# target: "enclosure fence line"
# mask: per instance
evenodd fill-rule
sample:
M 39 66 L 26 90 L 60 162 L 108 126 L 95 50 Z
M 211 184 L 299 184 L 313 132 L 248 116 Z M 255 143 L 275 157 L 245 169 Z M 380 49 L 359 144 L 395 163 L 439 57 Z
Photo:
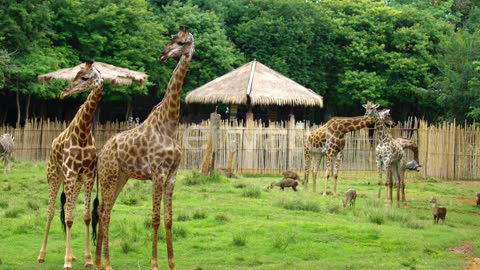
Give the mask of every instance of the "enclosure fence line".
M 303 145 L 311 131 L 319 127 L 303 123 L 272 122 L 267 126 L 257 122 L 247 128 L 240 122 L 222 121 L 219 128 L 218 147 L 215 156 L 215 168 L 227 167 L 228 154 L 236 153 L 234 168 L 239 172 L 266 173 L 280 173 L 287 169 L 302 173 L 304 166 Z M 479 179 L 479 149 L 479 128 L 474 125 L 464 125 L 460 126 L 455 123 L 445 123 L 432 125 L 423 120 L 411 118 L 391 129 L 394 137 L 401 136 L 415 140 L 419 146 L 419 155 L 422 166 L 420 173 L 423 177 L 437 177 L 449 179 Z M 68 123 L 48 120 L 30 120 L 22 128 L 0 127 L 0 133 L 12 133 L 15 137 L 15 146 L 14 159 L 19 160 L 37 161 L 46 160 L 50 151 L 52 140 L 65 129 Z M 376 139 L 372 130 L 364 129 L 346 134 L 346 144 L 340 172 L 353 171 L 376 171 L 375 154 Z M 196 169 L 200 168 L 210 129 L 208 120 L 198 124 L 180 124 L 177 136 L 177 140 L 183 151 L 181 169 Z M 101 148 L 110 137 L 119 132 L 134 127 L 129 122 L 109 122 L 95 125 L 95 137 L 97 149 Z M 413 153 L 407 152 L 407 160 L 413 159 Z

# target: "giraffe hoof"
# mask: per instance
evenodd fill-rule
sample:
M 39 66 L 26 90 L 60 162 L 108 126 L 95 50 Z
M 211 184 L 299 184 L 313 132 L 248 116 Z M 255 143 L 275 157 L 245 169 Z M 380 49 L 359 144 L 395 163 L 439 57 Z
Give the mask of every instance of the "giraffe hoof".
M 86 263 L 85 265 L 85 269 L 93 269 L 94 267 L 93 263 Z
M 72 270 L 72 267 L 64 267 L 64 270 Z
M 43 258 L 38 258 L 37 261 L 39 263 L 44 263 L 45 261 L 45 259 Z

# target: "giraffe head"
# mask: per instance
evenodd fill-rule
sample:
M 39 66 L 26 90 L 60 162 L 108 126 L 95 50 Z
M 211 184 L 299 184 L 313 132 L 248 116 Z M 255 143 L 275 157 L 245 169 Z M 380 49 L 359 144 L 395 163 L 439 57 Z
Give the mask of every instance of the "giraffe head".
M 395 124 L 391 115 L 390 114 L 390 109 L 384 109 L 378 112 L 378 119 L 382 121 L 385 125 L 389 127 L 393 127 Z
M 63 98 L 68 97 L 75 93 L 80 93 L 99 86 L 104 82 L 99 71 L 93 66 L 94 60 L 89 60 L 85 62 L 85 67 L 82 67 L 80 71 L 76 75 L 75 77 L 63 91 L 60 97 Z
M 180 26 L 177 34 L 173 35 L 171 41 L 163 51 L 158 59 L 163 62 L 170 58 L 179 56 L 181 55 L 192 56 L 194 51 L 194 40 L 193 36 L 189 31 L 188 27 L 184 26 Z
M 362 106 L 366 109 L 365 116 L 374 118 L 374 119 L 378 118 L 378 113 L 377 109 L 379 106 L 379 104 L 374 104 L 373 102 L 369 101 L 368 100 L 367 104 L 363 104 Z

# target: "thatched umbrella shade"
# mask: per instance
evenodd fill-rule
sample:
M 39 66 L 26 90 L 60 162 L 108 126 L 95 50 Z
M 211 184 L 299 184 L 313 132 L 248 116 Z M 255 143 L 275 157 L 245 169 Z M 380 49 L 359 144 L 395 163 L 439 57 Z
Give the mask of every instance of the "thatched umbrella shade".
M 123 68 L 100 62 L 94 62 L 93 66 L 99 70 L 102 76 L 105 81 L 109 81 L 113 84 L 126 85 L 131 85 L 134 80 L 142 85 L 148 77 L 148 75 L 142 72 L 130 70 L 126 68 Z M 65 80 L 69 81 L 74 79 L 75 75 L 85 66 L 85 62 L 76 66 L 69 68 L 59 69 L 59 70 L 37 76 L 38 80 L 42 83 L 52 80 Z
M 323 107 L 323 100 L 322 96 L 275 71 L 255 60 L 254 60 L 204 85 L 189 92 L 186 97 L 186 103 L 205 103 L 243 104 L 249 106 L 261 105 L 298 106 L 318 106 Z
M 149 76 L 145 73 L 141 72 L 119 67 L 101 62 L 94 62 L 93 66 L 98 69 L 102 77 L 105 81 L 109 81 L 113 85 L 131 85 L 134 80 L 142 86 Z M 85 65 L 85 62 L 76 66 L 68 68 L 59 69 L 59 70 L 37 76 L 38 80 L 42 83 L 52 80 L 63 80 L 70 81 L 74 79 L 76 75 Z M 131 105 L 129 101 L 128 103 L 126 116 L 127 115 L 131 114 Z

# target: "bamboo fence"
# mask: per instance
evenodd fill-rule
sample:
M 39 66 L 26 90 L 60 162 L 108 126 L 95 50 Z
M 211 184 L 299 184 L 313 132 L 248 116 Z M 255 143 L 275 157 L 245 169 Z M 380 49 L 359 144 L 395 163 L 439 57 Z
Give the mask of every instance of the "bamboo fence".
M 319 127 L 299 122 L 295 124 L 288 122 L 272 122 L 267 127 L 259 123 L 249 124 L 248 128 L 242 123 L 222 121 L 219 128 L 217 149 L 215 155 L 215 168 L 227 167 L 229 155 L 236 154 L 234 167 L 237 172 L 280 173 L 285 170 L 291 170 L 302 173 L 304 168 L 303 145 L 311 131 Z M 425 121 L 412 118 L 390 130 L 394 138 L 400 136 L 412 139 L 418 143 L 420 162 L 423 166 L 420 173 L 423 177 L 436 177 L 448 179 L 480 179 L 479 169 L 480 131 L 475 125 L 467 125 L 459 126 L 454 123 L 446 123 L 431 125 Z M 67 127 L 67 123 L 63 122 L 34 120 L 26 123 L 23 128 L 0 127 L 0 133 L 12 133 L 15 137 L 14 159 L 36 161 L 46 160 L 50 151 L 52 140 Z M 368 128 L 347 134 L 344 155 L 340 170 L 360 172 L 376 170 L 374 151 L 376 140 Z M 208 136 L 210 129 L 208 120 L 200 124 L 181 124 L 178 129 L 177 140 L 183 152 L 180 169 L 199 169 L 206 149 Z M 94 128 L 97 150 L 101 148 L 110 137 L 119 132 L 131 128 L 132 124 L 125 122 L 111 122 L 104 124 L 98 124 Z M 407 151 L 407 161 L 413 159 L 413 154 Z

